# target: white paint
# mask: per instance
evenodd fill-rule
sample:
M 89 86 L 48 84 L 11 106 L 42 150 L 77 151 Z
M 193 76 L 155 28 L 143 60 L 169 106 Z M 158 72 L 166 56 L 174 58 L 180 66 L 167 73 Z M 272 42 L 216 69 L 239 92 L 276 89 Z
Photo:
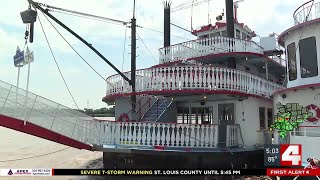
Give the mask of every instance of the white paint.
M 318 23 L 316 24 L 309 25 L 302 27 L 304 28 L 298 28 L 294 30 L 289 32 L 288 34 L 284 36 L 284 43 L 285 47 L 294 42 L 297 48 L 296 51 L 296 55 L 297 75 L 297 79 L 292 81 L 288 81 L 287 88 L 298 86 L 309 84 L 320 83 L 320 35 L 318 31 L 319 28 L 320 30 L 320 24 Z M 307 38 L 312 37 L 314 36 L 316 38 L 317 52 L 318 75 L 319 76 L 305 78 L 301 78 L 300 57 L 299 47 L 298 45 L 300 40 Z M 287 70 L 287 79 L 289 79 L 288 73 L 288 67 Z M 288 58 L 286 55 L 287 60 L 288 62 Z
M 215 54 L 231 52 L 249 52 L 263 54 L 263 48 L 253 41 L 248 41 L 240 39 L 226 37 L 220 36 L 211 37 L 205 38 L 189 41 L 174 45 L 162 48 L 159 49 L 160 64 L 165 63 L 183 60 L 196 57 L 205 56 L 211 54 Z
M 298 129 L 293 131 L 290 135 L 290 144 L 302 144 L 302 154 L 303 162 L 306 162 L 307 158 L 313 157 L 320 158 L 320 153 L 315 148 L 320 142 L 320 122 L 315 123 L 311 123 L 307 121 L 300 124 L 300 126 L 319 126 L 317 127 L 301 127 Z M 290 91 L 275 95 L 273 99 L 274 101 L 274 105 L 275 113 L 277 113 L 276 104 L 279 102 L 284 105 L 288 103 L 298 103 L 304 107 L 308 105 L 313 104 L 320 107 L 320 103 L 319 98 L 320 89 L 314 89 L 316 90 L 308 89 L 302 89 L 304 90 Z M 285 94 L 286 98 L 281 97 Z M 277 136 L 275 139 L 278 140 Z
M 241 92 L 251 94 L 268 97 L 276 90 L 281 89 L 281 86 L 246 72 L 239 70 L 219 67 L 187 66 L 176 66 L 172 67 L 164 67 L 139 70 L 135 73 L 141 77 L 136 80 L 136 92 L 156 91 L 167 90 L 220 90 Z M 121 93 L 131 93 L 131 86 L 119 75 L 114 75 L 107 78 L 107 87 L 106 96 Z M 125 75 L 130 76 L 130 72 L 126 72 Z

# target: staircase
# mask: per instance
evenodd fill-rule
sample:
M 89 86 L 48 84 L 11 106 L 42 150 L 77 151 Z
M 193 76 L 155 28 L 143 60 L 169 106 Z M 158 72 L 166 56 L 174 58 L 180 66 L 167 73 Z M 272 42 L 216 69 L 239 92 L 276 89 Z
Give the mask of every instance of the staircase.
M 167 108 L 170 104 L 169 105 L 165 98 L 160 98 L 155 101 L 147 111 L 142 117 L 141 119 L 145 121 L 151 121 L 156 122 L 165 112 Z

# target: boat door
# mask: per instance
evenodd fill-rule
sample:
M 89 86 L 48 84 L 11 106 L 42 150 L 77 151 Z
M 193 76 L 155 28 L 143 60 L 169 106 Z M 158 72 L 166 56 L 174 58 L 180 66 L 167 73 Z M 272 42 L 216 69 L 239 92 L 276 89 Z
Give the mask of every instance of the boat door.
M 222 147 L 226 147 L 227 137 L 227 125 L 234 125 L 234 103 L 231 103 L 227 104 L 218 104 L 218 119 L 219 123 L 218 130 L 218 146 Z

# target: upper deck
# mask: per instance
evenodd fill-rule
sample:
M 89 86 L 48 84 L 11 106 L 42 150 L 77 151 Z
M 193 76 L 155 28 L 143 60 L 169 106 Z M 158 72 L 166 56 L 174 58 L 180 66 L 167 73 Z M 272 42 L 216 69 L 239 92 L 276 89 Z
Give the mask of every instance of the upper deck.
M 296 9 L 293 15 L 294 21 L 294 25 L 297 25 L 302 23 L 320 18 L 320 1 L 317 1 L 311 0 L 307 2 L 306 2 Z M 308 16 L 307 18 L 305 17 Z
M 159 63 L 162 64 L 172 62 L 179 61 L 192 58 L 201 57 L 213 54 L 220 54 L 234 52 L 250 53 L 257 54 L 263 54 L 263 48 L 253 41 L 244 40 L 242 39 L 232 38 L 220 36 L 214 36 L 216 37 L 211 37 L 193 40 L 177 44 L 171 46 L 165 47 L 159 49 Z

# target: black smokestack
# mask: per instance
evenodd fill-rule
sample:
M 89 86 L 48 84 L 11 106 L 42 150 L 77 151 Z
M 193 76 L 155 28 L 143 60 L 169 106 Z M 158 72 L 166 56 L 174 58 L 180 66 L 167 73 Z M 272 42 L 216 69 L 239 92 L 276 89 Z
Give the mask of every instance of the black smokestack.
M 234 14 L 233 9 L 234 11 L 234 5 L 233 0 L 225 0 L 226 4 L 226 16 L 227 32 L 227 36 L 231 38 L 233 38 L 235 37 L 234 26 Z M 228 67 L 234 69 L 236 69 L 236 59 L 232 57 L 231 56 L 228 60 Z M 230 43 L 229 41 L 229 46 L 234 46 L 234 44 L 232 40 Z
M 164 6 L 164 47 L 170 46 L 170 8 L 171 4 L 170 0 L 168 1 L 166 0 L 163 2 Z
M 233 38 L 235 37 L 234 32 L 234 16 L 233 7 L 234 9 L 233 4 L 234 6 L 233 0 L 226 0 L 226 15 L 227 31 L 227 36 Z

